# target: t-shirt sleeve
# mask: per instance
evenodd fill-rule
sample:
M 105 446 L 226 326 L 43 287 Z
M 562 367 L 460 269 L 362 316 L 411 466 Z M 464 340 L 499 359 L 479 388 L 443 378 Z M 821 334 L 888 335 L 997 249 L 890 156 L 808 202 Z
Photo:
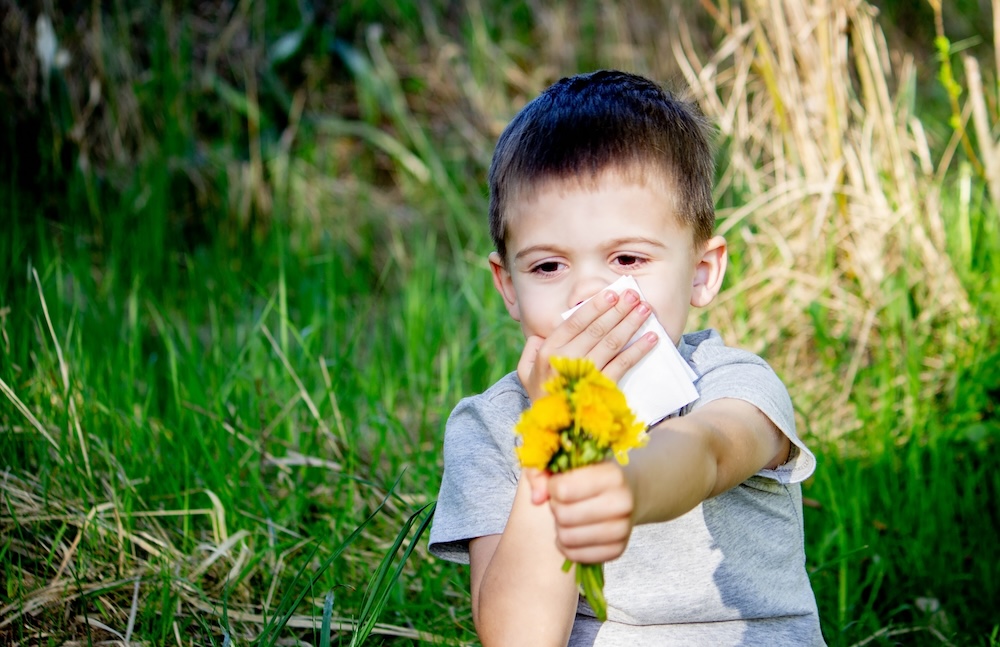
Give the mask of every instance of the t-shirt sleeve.
M 763 359 L 749 352 L 724 346 L 719 335 L 712 330 L 712 336 L 698 344 L 691 357 L 697 375 L 696 386 L 699 392 L 699 398 L 692 407 L 697 408 L 717 399 L 732 398 L 747 401 L 764 413 L 791 442 L 791 449 L 788 461 L 772 470 L 762 469 L 757 475 L 775 480 L 781 483 L 798 483 L 804 481 L 814 472 L 816 464 L 815 457 L 797 435 L 793 407 L 786 388 L 772 369 Z
M 514 449 L 514 426 L 524 405 L 524 394 L 516 388 L 502 389 L 502 382 L 486 393 L 462 400 L 448 419 L 445 432 L 443 476 L 431 530 L 429 549 L 433 555 L 454 562 L 469 563 L 468 544 L 472 538 L 503 533 L 513 500 L 520 471 Z

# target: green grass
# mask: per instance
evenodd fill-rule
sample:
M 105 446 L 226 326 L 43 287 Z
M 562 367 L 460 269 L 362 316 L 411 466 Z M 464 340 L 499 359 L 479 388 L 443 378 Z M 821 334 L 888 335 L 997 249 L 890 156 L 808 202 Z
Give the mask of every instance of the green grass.
M 94 505 L 111 504 L 87 525 L 72 561 L 82 582 L 133 577 L 141 565 L 143 580 L 136 635 L 167 637 L 174 619 L 166 610 L 185 597 L 263 603 L 274 588 L 266 615 L 279 613 L 281 599 L 302 593 L 315 600 L 335 591 L 335 617 L 351 616 L 365 592 L 364 582 L 405 520 L 433 500 L 439 469 L 437 446 L 441 410 L 469 386 L 460 383 L 461 337 L 435 323 L 466 307 L 443 289 L 428 289 L 433 278 L 419 273 L 391 294 L 328 291 L 325 286 L 349 281 L 338 257 L 297 259 L 280 274 L 278 255 L 248 259 L 261 275 L 225 269 L 226 258 L 188 258 L 185 274 L 173 286 L 146 287 L 138 276 L 121 283 L 111 275 L 95 282 L 88 271 L 73 271 L 71 260 L 44 250 L 37 261 L 44 302 L 32 282 L 18 286 L 4 330 L 9 338 L 1 377 L 50 432 L 57 450 L 3 399 L 5 467 L 15 471 L 5 483 L 5 604 L 22 600 L 43 582 L 56 577 L 63 554 Z M 420 569 L 421 590 L 409 598 L 401 624 L 437 628 L 448 611 L 438 603 L 453 574 L 429 562 Z M 314 572 L 310 565 L 323 564 L 388 496 L 346 556 Z M 204 568 L 214 546 L 242 534 L 221 558 Z M 11 501 L 15 491 L 57 518 L 35 520 L 27 500 Z M 167 547 L 152 555 L 139 536 L 150 534 Z M 28 548 L 40 537 L 50 537 L 52 544 L 44 554 Z M 56 339 L 49 335 L 42 304 L 48 304 Z M 114 610 L 105 609 L 103 623 L 114 626 Z M 408 302 L 421 295 L 420 309 Z M 26 631 L 34 622 L 16 622 Z M 152 510 L 166 516 L 143 517 Z
M 437 491 L 443 418 L 460 396 L 482 389 L 516 362 L 519 341 L 481 266 L 455 267 L 439 262 L 434 239 L 412 237 L 413 269 L 388 268 L 377 285 L 359 286 L 348 259 L 333 252 L 296 258 L 279 235 L 236 263 L 224 250 L 188 254 L 174 284 L 146 285 L 141 276 L 93 275 L 88 260 L 51 247 L 51 236 L 8 240 L 16 249 L 38 246 L 35 257 L 20 252 L 13 267 L 37 269 L 42 292 L 24 269 L 7 278 L 13 290 L 5 294 L 3 378 L 58 445 L 58 451 L 3 398 L 4 501 L 2 558 L 5 634 L 16 642 L 79 634 L 83 616 L 123 632 L 132 611 L 133 582 L 140 578 L 132 632 L 155 642 L 172 642 L 175 634 L 223 644 L 226 635 L 267 643 L 291 634 L 316 643 L 318 630 L 300 627 L 302 617 L 322 624 L 324 600 L 332 594 L 331 621 L 337 624 L 357 618 L 462 642 L 473 639 L 463 569 L 428 558 L 416 528 Z M 878 634 L 886 644 L 930 644 L 943 635 L 955 644 L 985 644 L 994 627 L 1000 550 L 993 539 L 1000 520 L 990 502 L 1000 495 L 1000 461 L 995 450 L 998 377 L 993 358 L 958 376 L 955 400 L 900 442 L 819 445 L 820 469 L 803 491 L 820 506 L 806 508 L 809 564 L 829 643 L 849 645 Z M 75 598 L 27 615 L 38 591 L 58 579 L 58 599 Z M 339 632 L 332 639 L 347 645 L 350 633 Z M 413 552 L 402 564 L 400 547 Z
M 989 529 L 998 523 L 995 507 L 986 504 L 1000 489 L 995 462 L 982 445 L 962 438 L 927 443 L 916 440 L 867 458 L 848 458 L 822 447 L 815 481 L 805 488 L 805 496 L 814 498 L 818 507 L 806 507 L 805 514 L 812 582 L 818 598 L 826 638 L 830 644 L 853 644 L 865 636 L 885 636 L 881 644 L 936 644 L 948 641 L 957 644 L 992 644 L 986 639 L 998 624 L 992 601 L 998 599 L 996 569 L 998 550 Z M 889 640 L 894 634 L 908 637 Z
M 148 54 L 143 74 L 120 72 L 121 93 L 106 92 L 105 110 L 139 143 L 126 164 L 103 156 L 99 138 L 74 143 L 68 136 L 80 108 L 71 102 L 72 75 L 56 80 L 51 105 L 33 121 L 3 123 L 12 142 L 17 123 L 37 126 L 37 160 L 0 155 L 0 380 L 0 643 L 35 644 L 132 639 L 158 644 L 274 644 L 295 639 L 319 645 L 474 643 L 466 570 L 427 555 L 425 525 L 440 482 L 443 421 L 459 398 L 482 390 L 516 365 L 522 339 L 490 284 L 482 178 L 492 119 L 508 118 L 529 81 L 502 74 L 529 59 L 533 13 L 521 5 L 500 11 L 469 4 L 464 19 L 435 12 L 438 28 L 473 51 L 466 72 L 478 110 L 462 114 L 407 62 L 420 41 L 416 7 L 405 4 L 386 10 L 355 2 L 331 23 L 273 1 L 234 13 L 234 31 L 272 47 L 247 50 L 245 62 L 260 75 L 252 89 L 239 55 L 221 52 L 225 65 L 193 67 L 188 54 L 202 45 L 194 23 L 149 4 L 138 27 L 117 14 L 107 16 L 107 69 L 128 68 L 116 47 Z M 848 436 L 833 437 L 816 393 L 801 392 L 803 432 L 818 451 L 819 469 L 804 486 L 808 565 L 830 645 L 997 645 L 1000 638 L 998 575 L 1000 388 L 1000 225 L 980 179 L 959 171 L 942 180 L 948 252 L 974 307 L 962 326 L 946 313 L 928 322 L 915 296 L 927 269 L 913 265 L 885 281 L 891 300 L 875 343 L 856 369 L 845 413 L 861 423 Z M 839 381 L 852 366 L 854 339 L 816 302 L 807 336 L 813 354 Z M 750 252 L 733 231 L 731 281 L 746 275 Z M 947 387 L 928 393 L 923 373 L 942 369 L 951 370 Z M 362 27 L 379 19 L 400 24 L 379 41 Z M 295 121 L 296 90 L 317 96 Z M 73 156 L 89 146 L 96 166 L 82 171 Z M 733 312 L 743 318 L 754 302 L 739 295 Z M 720 205 L 740 204 L 745 195 L 722 195 Z M 581 31 L 587 43 L 601 31 L 592 23 Z

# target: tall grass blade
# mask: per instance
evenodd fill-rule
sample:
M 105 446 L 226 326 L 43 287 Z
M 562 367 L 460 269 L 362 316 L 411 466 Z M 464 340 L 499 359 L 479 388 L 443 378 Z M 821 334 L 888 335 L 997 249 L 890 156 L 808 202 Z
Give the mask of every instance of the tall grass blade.
M 351 639 L 350 647 L 360 647 L 372 632 L 385 605 L 393 585 L 397 582 L 409 557 L 417 545 L 420 538 L 432 520 L 436 503 L 429 503 L 418 510 L 410 517 L 398 533 L 395 541 L 386 553 L 370 579 L 357 621 L 358 627 Z M 420 518 L 420 522 L 415 533 L 391 575 L 389 571 L 393 561 L 413 525 Z
M 56 458 L 58 462 L 62 461 L 60 450 L 60 446 L 26 405 L 21 400 L 10 386 L 0 377 L 0 390 L 10 401 L 14 405 L 15 409 L 23 415 L 39 433 L 56 451 Z
M 72 392 L 68 365 L 66 361 L 60 344 L 52 323 L 41 282 L 36 269 L 32 267 L 31 272 L 38 291 L 39 299 L 46 324 L 56 352 L 63 384 L 63 395 L 68 405 L 68 415 L 71 425 L 75 428 L 83 459 L 86 473 L 89 478 L 93 478 L 90 462 L 87 442 L 81 427 L 74 397 Z
M 331 639 L 332 614 L 334 601 L 334 594 L 332 590 L 327 595 L 324 602 L 320 640 L 320 647 L 330 647 Z
M 311 563 L 312 559 L 318 551 L 321 544 L 317 542 L 307 559 L 303 560 L 302 565 L 286 588 L 286 592 L 283 596 L 276 612 L 276 616 L 263 630 L 258 640 L 261 645 L 275 645 L 282 630 L 292 617 L 295 611 L 315 583 L 331 564 L 354 542 L 388 502 L 393 494 L 402 476 L 400 475 L 378 505 L 354 531 L 342 542 L 333 551 L 316 569 L 306 584 L 302 586 L 297 594 L 293 592 Z
M 359 82 L 364 84 L 372 93 L 400 131 L 404 133 L 407 141 L 429 172 L 429 179 L 448 207 L 447 216 L 443 222 L 454 257 L 460 258 L 463 248 L 460 234 L 466 219 L 466 206 L 450 178 L 440 155 L 421 124 L 415 119 L 407 107 L 405 96 L 396 73 L 388 59 L 380 42 L 382 34 L 381 28 L 374 26 L 368 29 L 366 37 L 371 59 L 365 57 L 355 49 L 343 43 L 337 43 L 336 50 Z

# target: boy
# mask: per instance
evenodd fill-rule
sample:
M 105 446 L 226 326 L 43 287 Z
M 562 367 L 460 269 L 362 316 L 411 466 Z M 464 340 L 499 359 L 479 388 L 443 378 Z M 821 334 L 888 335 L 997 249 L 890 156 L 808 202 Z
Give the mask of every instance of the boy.
M 799 483 L 812 473 L 816 460 L 796 436 L 792 408 L 784 386 L 761 358 L 725 346 L 714 330 L 682 335 L 689 306 L 706 307 L 720 290 L 726 265 L 726 242 L 713 234 L 713 162 L 705 120 L 693 105 L 673 98 L 647 79 L 622 72 L 602 71 L 560 80 L 519 111 L 499 138 L 490 171 L 490 228 L 496 251 L 488 257 L 494 281 L 512 318 L 520 323 L 527 342 L 516 370 L 482 394 L 459 402 L 448 422 L 445 439 L 445 469 L 429 545 L 433 555 L 470 564 L 473 618 L 483 645 L 822 645 L 816 606 L 805 568 Z M 632 451 L 627 467 L 612 461 L 555 475 L 518 468 L 513 426 L 551 375 L 550 356 L 587 357 L 616 382 L 657 343 L 674 343 L 697 374 L 698 400 L 650 428 L 648 446 Z M 566 558 L 581 563 L 605 562 L 608 620 L 601 624 L 578 595 L 572 574 L 560 570 Z M 670 339 L 648 333 L 626 349 L 627 342 L 651 314 L 657 317 Z M 631 289 L 619 296 L 604 288 L 626 273 L 635 277 L 645 300 Z M 560 313 L 596 295 L 563 321 Z

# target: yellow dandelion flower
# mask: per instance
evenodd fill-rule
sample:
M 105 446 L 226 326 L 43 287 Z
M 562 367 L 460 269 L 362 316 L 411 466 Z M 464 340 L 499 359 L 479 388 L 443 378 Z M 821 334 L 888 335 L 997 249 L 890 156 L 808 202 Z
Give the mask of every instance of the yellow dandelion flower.
M 559 433 L 571 424 L 572 420 L 569 404 L 564 394 L 556 393 L 542 397 L 523 413 L 514 430 L 521 436 L 522 441 L 517 451 L 521 464 L 527 467 L 534 467 L 545 470 L 550 460 L 560 446 Z
M 549 430 L 535 427 L 531 433 L 522 434 L 522 444 L 515 449 L 522 466 L 542 470 L 547 469 L 549 462 L 560 446 L 559 433 L 554 433 Z
M 614 417 L 619 418 L 627 417 L 632 414 L 625 397 L 616 384 L 602 373 L 596 373 L 582 380 L 578 385 L 576 391 L 585 390 L 593 391 L 596 397 L 600 398 Z
M 569 403 L 564 393 L 555 393 L 544 396 L 536 401 L 529 410 L 531 417 L 541 425 L 558 430 L 564 429 L 572 423 L 572 414 Z
M 574 408 L 574 412 L 582 430 L 596 441 L 599 447 L 608 448 L 617 438 L 617 432 L 618 426 L 613 412 L 606 401 L 608 390 L 594 383 L 584 381 L 578 384 L 571 397 Z
M 628 465 L 628 451 L 634 448 L 644 446 L 648 441 L 648 435 L 645 430 L 645 426 L 641 421 L 637 421 L 633 415 L 628 419 L 621 420 L 622 428 L 619 436 L 617 440 L 611 444 L 611 449 L 614 454 L 617 461 L 622 465 Z
M 587 376 L 596 374 L 602 375 L 590 359 L 580 358 L 550 357 L 550 363 L 554 370 L 562 376 L 568 381 L 575 382 Z
M 563 391 L 572 390 L 577 382 L 589 376 L 598 375 L 603 376 L 591 360 L 582 358 L 551 357 L 549 361 L 556 373 L 543 387 L 549 394 Z

